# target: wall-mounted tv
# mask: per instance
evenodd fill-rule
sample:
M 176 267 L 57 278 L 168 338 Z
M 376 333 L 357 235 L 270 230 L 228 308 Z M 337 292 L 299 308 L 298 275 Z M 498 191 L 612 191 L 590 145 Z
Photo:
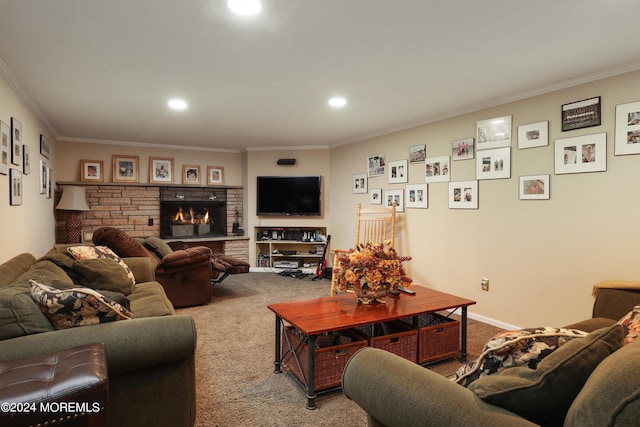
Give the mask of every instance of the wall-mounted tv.
M 257 176 L 257 216 L 321 216 L 321 176 Z

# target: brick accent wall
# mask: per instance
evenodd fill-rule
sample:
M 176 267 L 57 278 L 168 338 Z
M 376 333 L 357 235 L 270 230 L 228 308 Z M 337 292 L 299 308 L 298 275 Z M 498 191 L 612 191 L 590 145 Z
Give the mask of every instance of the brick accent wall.
M 160 236 L 160 187 L 156 186 L 132 185 L 83 185 L 75 183 L 73 185 L 85 187 L 87 202 L 92 210 L 85 212 L 78 212 L 82 225 L 82 234 L 91 233 L 100 228 L 106 226 L 120 228 L 133 237 L 139 237 Z M 236 208 L 240 219 L 243 214 L 243 188 L 227 188 L 227 235 L 232 236 L 232 230 L 233 224 L 236 220 Z M 248 239 L 224 241 L 223 248 L 224 253 L 248 261 Z M 62 210 L 56 210 L 56 243 L 68 243 L 66 239 L 65 222 L 70 212 Z M 58 186 L 55 193 L 54 207 L 59 202 L 62 192 L 62 187 Z M 153 225 L 148 225 L 151 218 Z

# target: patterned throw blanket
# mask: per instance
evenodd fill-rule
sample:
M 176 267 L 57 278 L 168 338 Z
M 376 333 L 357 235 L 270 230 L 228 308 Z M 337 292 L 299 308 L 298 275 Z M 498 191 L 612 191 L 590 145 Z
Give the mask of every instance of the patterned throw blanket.
M 496 335 L 487 342 L 479 358 L 466 364 L 459 368 L 453 381 L 466 387 L 478 378 L 498 372 L 509 367 L 524 366 L 535 369 L 540 361 L 562 345 L 572 339 L 584 337 L 588 332 L 573 329 L 546 327 L 507 331 Z

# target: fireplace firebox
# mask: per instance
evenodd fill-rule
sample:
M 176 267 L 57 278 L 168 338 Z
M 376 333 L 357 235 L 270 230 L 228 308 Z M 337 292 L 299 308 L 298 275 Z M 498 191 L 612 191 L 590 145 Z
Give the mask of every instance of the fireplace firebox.
M 226 193 L 224 189 L 212 189 L 199 187 L 195 188 L 184 187 L 170 187 L 161 189 L 160 198 L 160 230 L 162 238 L 178 238 L 183 239 L 207 237 L 222 237 L 227 236 L 227 212 Z

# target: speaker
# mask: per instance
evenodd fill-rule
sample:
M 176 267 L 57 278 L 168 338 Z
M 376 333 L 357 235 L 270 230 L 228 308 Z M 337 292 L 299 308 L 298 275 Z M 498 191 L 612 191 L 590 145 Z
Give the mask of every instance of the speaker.
M 277 161 L 277 165 L 282 166 L 291 166 L 296 164 L 296 159 L 294 158 L 284 158 L 282 159 L 278 159 Z

